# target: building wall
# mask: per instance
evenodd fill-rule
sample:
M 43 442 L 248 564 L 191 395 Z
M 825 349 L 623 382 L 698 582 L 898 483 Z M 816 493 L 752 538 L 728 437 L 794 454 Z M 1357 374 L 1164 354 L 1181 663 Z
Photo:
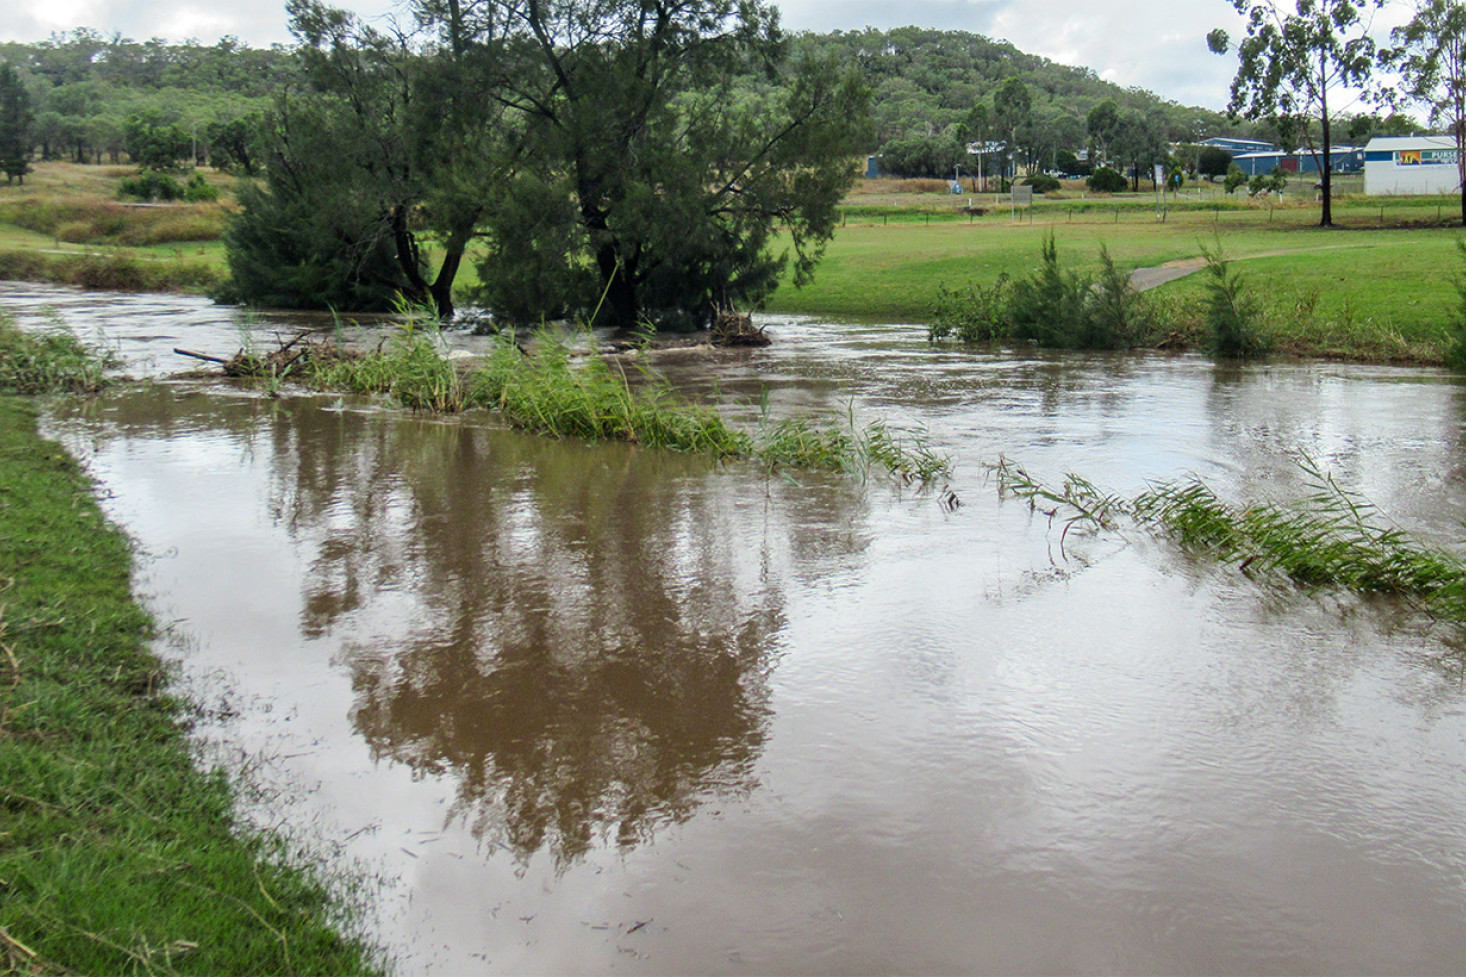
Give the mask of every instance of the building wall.
M 1249 176 L 1270 174 L 1274 167 L 1281 167 L 1285 172 L 1293 174 L 1315 174 L 1319 172 L 1314 157 L 1306 152 L 1290 154 L 1276 152 L 1244 155 L 1233 158 L 1234 162 Z M 1331 154 L 1331 168 L 1334 174 L 1358 172 L 1364 164 L 1365 154 L 1361 151 L 1336 147 Z
M 1371 195 L 1404 195 L 1454 193 L 1459 189 L 1460 181 L 1455 149 L 1426 144 L 1418 148 L 1405 146 L 1367 152 L 1365 163 L 1365 193 Z

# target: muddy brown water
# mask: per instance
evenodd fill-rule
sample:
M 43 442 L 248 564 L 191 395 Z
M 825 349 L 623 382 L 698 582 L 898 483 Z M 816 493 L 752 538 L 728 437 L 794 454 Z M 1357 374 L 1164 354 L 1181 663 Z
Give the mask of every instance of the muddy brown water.
M 1047 479 L 1072 470 L 1117 491 L 1196 471 L 1228 498 L 1291 497 L 1306 490 L 1292 458 L 1303 449 L 1414 532 L 1454 546 L 1466 507 L 1461 461 L 1466 388 L 1443 372 L 1314 364 L 1222 368 L 1190 356 L 998 356 L 927 349 L 919 327 L 865 327 L 774 319 L 769 351 L 665 355 L 659 365 L 693 396 L 715 398 L 741 421 L 756 416 L 761 390 L 778 416 L 808 409 L 922 429 L 957 461 L 949 484 L 963 504 L 877 478 L 778 476 L 671 454 L 521 436 L 485 414 L 436 419 L 316 394 L 281 398 L 202 382 L 157 382 L 51 408 L 46 428 L 82 457 L 144 555 L 138 583 L 170 630 L 162 646 L 201 705 L 200 740 L 248 774 L 251 812 L 370 875 L 374 931 L 408 973 L 1460 973 L 1466 958 L 1466 691 L 1449 655 L 1454 636 L 1399 607 L 1258 584 L 1136 532 L 1070 539 L 1020 502 L 999 499 L 982 465 L 1003 453 Z M 0 286 L 0 303 L 33 320 L 47 302 L 80 328 L 103 316 L 123 353 L 235 326 L 205 303 Z

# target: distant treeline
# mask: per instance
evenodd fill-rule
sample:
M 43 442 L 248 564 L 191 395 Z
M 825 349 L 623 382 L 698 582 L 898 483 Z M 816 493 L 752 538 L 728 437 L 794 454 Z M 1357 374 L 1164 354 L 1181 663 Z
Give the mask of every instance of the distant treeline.
M 1099 79 L 1092 70 L 1057 64 L 978 34 L 910 28 L 793 35 L 794 53 L 834 54 L 842 64 L 860 66 L 871 88 L 876 137 L 871 153 L 889 147 L 903 174 L 934 175 L 948 174 L 968 139 L 1016 137 L 1033 159 L 1087 146 L 1086 118 L 1095 106 L 1107 100 L 1162 127 L 1166 140 L 1188 142 L 1218 134 L 1270 137 L 1265 128 L 1229 122 L 1222 113 L 1167 101 L 1145 90 L 1124 88 Z M 0 61 L 14 67 L 31 96 L 36 154 L 44 158 L 96 163 L 128 160 L 127 120 L 134 118 L 184 131 L 197 161 L 252 169 L 242 125 L 262 114 L 298 69 L 296 51 L 287 47 L 253 48 L 227 37 L 213 45 L 134 40 L 83 28 L 36 43 L 0 43 Z M 1016 78 L 1029 98 L 1020 132 L 997 130 L 1007 120 L 997 98 Z M 750 85 L 758 84 L 756 72 L 750 71 Z

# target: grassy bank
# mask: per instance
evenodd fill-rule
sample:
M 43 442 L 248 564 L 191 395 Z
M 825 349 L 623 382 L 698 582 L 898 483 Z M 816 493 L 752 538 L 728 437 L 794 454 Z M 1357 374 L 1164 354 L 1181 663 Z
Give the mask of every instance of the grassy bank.
M 1006 214 L 967 221 L 879 223 L 849 221 L 831 242 L 812 286 L 780 289 L 770 303 L 771 310 L 870 321 L 930 323 L 941 289 L 991 285 L 1001 275 L 1022 276 L 1039 264 L 1043 238 L 1052 232 L 1066 266 L 1086 274 L 1099 271 L 1101 245 L 1123 271 L 1197 259 L 1205 248 L 1219 248 L 1235 263 L 1278 333 L 1275 347 L 1292 353 L 1372 360 L 1442 362 L 1449 322 L 1458 302 L 1454 282 L 1461 269 L 1455 243 L 1462 230 L 1448 226 L 1364 226 L 1318 229 L 1316 207 L 1300 205 L 1273 210 L 1254 208 L 1219 215 L 1202 210 L 1168 214 L 1165 222 L 1157 222 L 1153 208 L 1130 211 L 1122 221 L 1070 219 L 1062 201 L 1035 210 L 1033 223 L 1011 223 Z M 1184 311 L 1203 287 L 1193 275 L 1159 287 L 1154 297 L 1179 309 L 1173 331 L 1185 337 L 1192 332 Z M 1433 219 L 1438 203 L 1416 201 L 1412 210 Z M 1379 212 L 1361 204 L 1342 214 Z M 1412 213 L 1405 202 L 1391 201 L 1400 214 Z
M 205 178 L 221 192 L 218 203 L 136 204 L 117 199 L 119 181 L 135 172 L 129 167 L 84 166 L 70 163 L 50 162 L 37 164 L 24 185 L 0 186 L 0 279 L 40 281 L 122 291 L 209 292 L 227 277 L 220 238 L 232 206 L 232 178 L 209 171 Z
M 1053 232 L 1066 266 L 1085 274 L 1098 270 L 1101 245 L 1124 272 L 1198 258 L 1204 247 L 1219 248 L 1242 270 L 1269 323 L 1275 350 L 1294 354 L 1382 362 L 1442 363 L 1455 294 L 1457 197 L 1364 197 L 1360 177 L 1348 177 L 1334 208 L 1336 229 L 1319 229 L 1317 196 L 1304 180 L 1278 198 L 1252 199 L 1203 185 L 1166 197 L 1161 220 L 1153 193 L 1094 196 L 1075 183 L 1013 218 L 1005 198 L 973 193 L 949 194 L 944 181 L 860 181 L 842 206 L 843 219 L 811 286 L 776 291 L 768 309 L 845 321 L 931 323 L 940 290 L 990 285 L 999 275 L 1022 276 L 1038 263 L 1042 237 Z M 0 278 L 43 280 L 89 287 L 152 291 L 210 291 L 228 275 L 218 231 L 231 205 L 228 178 L 208 175 L 224 191 L 219 203 L 131 209 L 115 202 L 116 185 L 129 169 L 46 162 L 20 187 L 0 187 Z M 1185 277 L 1156 290 L 1175 312 L 1165 335 L 1173 345 L 1189 343 L 1197 331 L 1189 314 L 1201 285 Z M 457 284 L 464 294 L 476 284 L 474 261 L 466 261 Z
M 0 730 L 0 959 L 8 973 L 359 973 L 372 971 L 376 960 L 362 944 L 340 937 L 347 913 L 326 888 L 320 871 L 291 864 L 279 839 L 240 831 L 225 775 L 195 768 L 186 736 L 187 706 L 167 693 L 167 670 L 148 648 L 153 625 L 130 592 L 131 551 L 127 539 L 100 515 L 88 479 L 59 446 L 38 437 L 34 404 L 14 395 L 13 344 L 0 349 Z M 74 371 L 58 366 L 55 376 L 72 377 Z

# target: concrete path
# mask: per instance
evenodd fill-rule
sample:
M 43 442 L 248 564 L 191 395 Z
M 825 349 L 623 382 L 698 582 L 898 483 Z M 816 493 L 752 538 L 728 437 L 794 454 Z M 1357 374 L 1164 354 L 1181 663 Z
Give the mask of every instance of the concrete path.
M 1136 291 L 1145 291 L 1189 275 L 1205 266 L 1205 258 L 1200 256 L 1169 261 L 1160 266 L 1135 269 L 1128 279 Z M 1259 258 L 1286 256 L 1304 253 L 1376 246 L 1371 243 L 1355 244 L 1329 245 L 1306 248 L 1268 251 L 1228 257 L 1227 261 L 1240 261 Z
M 1186 276 L 1205 266 L 1205 260 L 1201 256 L 1170 261 L 1160 266 L 1134 269 L 1129 278 L 1130 284 L 1139 293 L 1159 286 Z

